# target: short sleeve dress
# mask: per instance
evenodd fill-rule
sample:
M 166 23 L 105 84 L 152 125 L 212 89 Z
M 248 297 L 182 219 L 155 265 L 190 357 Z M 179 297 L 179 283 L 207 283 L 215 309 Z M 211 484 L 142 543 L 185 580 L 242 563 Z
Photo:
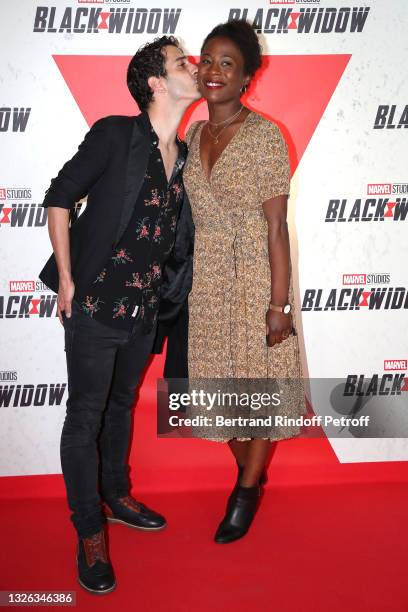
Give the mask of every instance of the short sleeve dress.
M 289 194 L 290 172 L 286 143 L 277 125 L 254 112 L 250 112 L 216 162 L 208 180 L 202 167 L 200 155 L 200 137 L 205 121 L 194 123 L 186 134 L 189 152 L 184 169 L 184 183 L 191 205 L 195 231 L 195 237 L 192 290 L 189 297 L 189 336 L 188 365 L 190 378 L 301 378 L 301 371 L 297 335 L 291 335 L 281 343 L 272 347 L 267 347 L 265 316 L 270 301 L 271 279 L 268 250 L 268 231 L 262 203 L 275 196 Z M 293 295 L 292 278 L 290 273 L 289 301 L 292 305 L 293 323 L 296 330 Z M 299 406 L 298 414 L 303 413 L 303 406 Z

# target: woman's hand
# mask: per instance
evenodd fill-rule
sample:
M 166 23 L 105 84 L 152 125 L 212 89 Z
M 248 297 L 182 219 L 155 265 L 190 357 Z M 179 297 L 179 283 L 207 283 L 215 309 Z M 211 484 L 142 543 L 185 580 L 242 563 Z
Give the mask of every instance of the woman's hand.
M 292 317 L 290 313 L 287 314 L 274 311 L 268 309 L 266 316 L 266 332 L 267 346 L 271 347 L 285 340 L 292 332 L 293 325 L 292 322 Z

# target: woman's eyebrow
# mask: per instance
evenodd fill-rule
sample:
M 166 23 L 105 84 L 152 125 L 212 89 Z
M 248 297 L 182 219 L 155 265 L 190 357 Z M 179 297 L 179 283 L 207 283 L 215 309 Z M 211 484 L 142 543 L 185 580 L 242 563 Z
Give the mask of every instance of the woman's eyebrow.
M 228 55 L 229 54 L 221 54 L 221 57 L 226 58 L 226 57 L 230 59 L 234 59 L 233 57 Z M 206 55 L 210 57 L 212 56 L 207 52 L 205 52 L 201 54 L 201 58 L 202 57 Z

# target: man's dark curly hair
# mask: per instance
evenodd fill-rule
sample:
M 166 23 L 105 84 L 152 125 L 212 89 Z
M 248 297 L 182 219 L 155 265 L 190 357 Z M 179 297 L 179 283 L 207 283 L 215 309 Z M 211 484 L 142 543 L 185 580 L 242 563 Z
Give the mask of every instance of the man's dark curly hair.
M 145 111 L 153 99 L 153 93 L 147 82 L 148 78 L 152 76 L 158 77 L 162 76 L 166 76 L 165 64 L 166 56 L 163 52 L 163 47 L 171 45 L 180 48 L 180 44 L 176 38 L 172 36 L 163 36 L 143 46 L 138 50 L 130 62 L 127 71 L 127 83 L 130 93 L 137 103 L 141 111 Z
M 242 54 L 244 62 L 244 71 L 246 75 L 252 77 L 261 65 L 261 60 L 262 50 L 256 33 L 253 27 L 245 20 L 236 19 L 228 22 L 217 25 L 207 36 L 204 41 L 201 49 L 201 53 L 209 40 L 216 37 L 225 37 L 230 39 L 236 46 Z

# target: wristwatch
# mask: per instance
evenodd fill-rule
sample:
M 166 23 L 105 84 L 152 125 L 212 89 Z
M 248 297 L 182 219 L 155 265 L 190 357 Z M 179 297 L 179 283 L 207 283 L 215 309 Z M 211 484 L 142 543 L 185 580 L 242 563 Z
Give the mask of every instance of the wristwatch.
M 269 308 L 271 310 L 276 312 L 280 312 L 285 314 L 289 314 L 291 311 L 291 304 L 288 303 L 282 306 L 272 305 L 274 304 L 270 303 Z

